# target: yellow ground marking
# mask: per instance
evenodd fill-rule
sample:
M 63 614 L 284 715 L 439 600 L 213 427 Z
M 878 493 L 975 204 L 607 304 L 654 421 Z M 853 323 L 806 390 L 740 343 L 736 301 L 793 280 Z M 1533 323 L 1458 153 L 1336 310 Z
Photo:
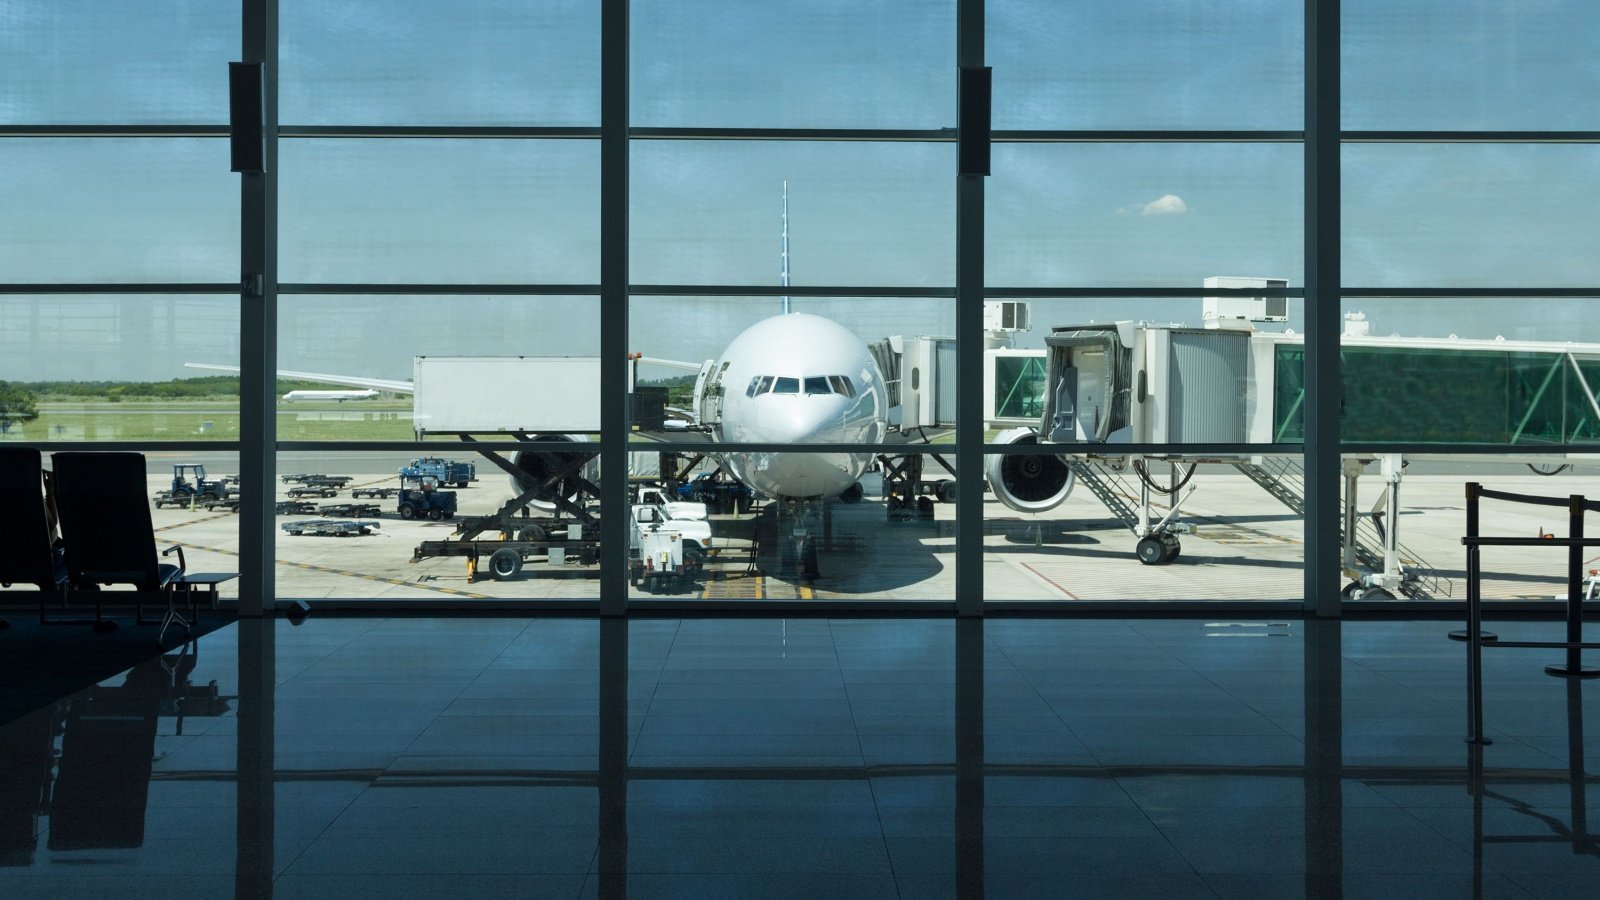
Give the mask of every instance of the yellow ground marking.
M 490 596 L 457 589 L 401 579 L 385 577 L 308 563 L 277 559 L 276 564 L 305 570 L 361 579 L 374 582 L 419 589 L 474 599 L 492 599 Z M 183 542 L 172 542 L 187 549 L 201 550 L 235 557 L 239 555 L 237 551 Z

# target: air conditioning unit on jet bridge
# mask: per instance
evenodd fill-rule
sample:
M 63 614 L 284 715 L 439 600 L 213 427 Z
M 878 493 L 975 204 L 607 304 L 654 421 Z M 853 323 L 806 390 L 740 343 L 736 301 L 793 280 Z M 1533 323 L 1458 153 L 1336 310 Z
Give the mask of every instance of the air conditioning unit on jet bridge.
M 1203 322 L 1205 328 L 1232 328 L 1249 330 L 1252 323 L 1284 323 L 1288 321 L 1288 298 L 1281 296 L 1220 295 L 1203 297 Z M 1248 289 L 1253 288 L 1283 288 L 1288 285 L 1286 279 L 1217 276 L 1204 278 L 1204 288 Z

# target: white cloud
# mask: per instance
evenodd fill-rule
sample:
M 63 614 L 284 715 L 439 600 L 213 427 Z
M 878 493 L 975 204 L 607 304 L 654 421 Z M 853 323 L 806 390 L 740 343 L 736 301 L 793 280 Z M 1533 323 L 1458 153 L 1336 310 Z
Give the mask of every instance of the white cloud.
M 1185 213 L 1189 210 L 1182 198 L 1173 194 L 1166 194 L 1142 206 L 1141 215 L 1176 215 Z

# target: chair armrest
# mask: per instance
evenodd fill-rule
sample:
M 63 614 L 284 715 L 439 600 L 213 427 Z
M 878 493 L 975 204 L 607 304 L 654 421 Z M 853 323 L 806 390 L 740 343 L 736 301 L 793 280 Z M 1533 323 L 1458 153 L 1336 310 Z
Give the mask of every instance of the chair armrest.
M 183 548 L 179 545 L 174 545 L 161 552 L 162 557 L 168 556 L 175 552 L 178 554 L 178 568 L 180 573 L 186 571 L 186 562 L 183 552 Z

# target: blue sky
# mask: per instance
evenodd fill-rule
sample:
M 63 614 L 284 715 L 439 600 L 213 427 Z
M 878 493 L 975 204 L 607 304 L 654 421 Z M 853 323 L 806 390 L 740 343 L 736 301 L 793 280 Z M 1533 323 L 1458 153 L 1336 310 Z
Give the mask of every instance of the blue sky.
M 282 142 L 281 266 L 284 281 L 597 282 L 599 146 L 591 140 L 300 140 Z M 632 278 L 636 283 L 776 284 L 781 182 L 789 181 L 793 280 L 798 284 L 948 286 L 954 282 L 954 148 L 946 143 L 637 141 L 632 149 Z M 1264 275 L 1301 283 L 1301 151 L 1297 144 L 1146 144 L 997 145 L 987 189 L 988 282 L 1008 286 L 1197 286 L 1207 274 Z M 638 126 L 936 128 L 954 125 L 954 0 L 634 0 L 632 116 Z M 1298 129 L 1301 118 L 1301 0 L 989 0 L 986 54 L 995 71 L 996 129 Z M 282 119 L 285 124 L 595 125 L 599 119 L 597 0 L 342 0 L 282 0 Z M 1600 146 L 1349 145 L 1344 152 L 1345 283 L 1365 286 L 1598 285 Z M 233 281 L 238 273 L 238 178 L 227 172 L 225 142 L 199 139 L 0 139 L 0 281 Z M 1600 19 L 1591 0 L 1344 0 L 1344 124 L 1351 129 L 1600 129 Z M 0 123 L 224 123 L 226 62 L 239 54 L 237 2 L 174 0 L 152 5 L 102 0 L 0 0 Z M 338 359 L 365 375 L 404 376 L 413 353 L 564 353 L 598 339 L 592 300 L 285 298 L 283 363 L 310 368 Z M 204 340 L 168 330 L 161 304 L 114 298 L 1 299 L 30 311 L 0 316 L 0 378 L 58 377 L 77 368 L 147 377 L 183 375 L 180 363 L 238 326 L 227 297 L 205 302 Z M 649 299 L 634 303 L 634 344 L 658 356 L 707 357 L 775 300 Z M 1566 337 L 1587 329 L 1583 306 L 1546 303 L 1530 318 L 1525 305 L 1388 305 L 1375 331 Z M 874 339 L 887 331 L 949 331 L 946 302 L 804 301 Z M 1060 302 L 1035 320 L 1196 319 L 1198 304 Z M 115 324 L 25 336 L 15 322 L 84 320 L 84 310 L 115 307 Z M 437 328 L 444 307 L 458 328 Z

